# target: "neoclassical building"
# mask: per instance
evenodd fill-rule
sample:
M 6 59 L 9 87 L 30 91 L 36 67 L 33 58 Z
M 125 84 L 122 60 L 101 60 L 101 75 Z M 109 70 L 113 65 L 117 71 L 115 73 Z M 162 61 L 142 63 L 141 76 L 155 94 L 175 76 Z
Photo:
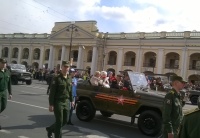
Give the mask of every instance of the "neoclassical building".
M 99 32 L 96 21 L 78 21 L 76 22 L 56 22 L 55 25 L 52 29 L 51 34 L 26 34 L 22 33 L 6 34 L 0 34 L 0 57 L 6 58 L 9 63 L 20 63 L 33 68 L 43 68 L 52 69 L 60 66 L 62 60 L 69 60 L 73 59 L 72 65 L 77 68 L 84 69 L 91 69 L 91 75 L 97 70 L 111 70 L 117 73 L 122 70 L 126 70 L 127 69 L 139 72 L 161 74 L 175 74 L 180 75 L 188 81 L 200 81 L 200 32 L 193 31 L 175 32 L 157 32 L 147 33 L 143 32 L 129 33 L 108 33 Z

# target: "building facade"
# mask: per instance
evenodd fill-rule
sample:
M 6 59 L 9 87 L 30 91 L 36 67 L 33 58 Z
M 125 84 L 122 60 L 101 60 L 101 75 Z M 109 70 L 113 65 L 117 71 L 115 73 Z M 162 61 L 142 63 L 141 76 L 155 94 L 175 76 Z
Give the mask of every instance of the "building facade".
M 97 70 L 110 70 L 116 73 L 123 70 L 131 70 L 139 72 L 161 74 L 175 74 L 180 75 L 188 81 L 200 81 L 200 32 L 193 31 L 193 32 L 188 31 L 182 32 L 159 32 L 147 33 L 143 32 L 129 33 L 103 33 L 98 31 L 97 25 L 97 21 L 78 21 L 76 22 L 56 22 L 52 30 L 51 34 L 25 34 L 21 33 L 7 34 L 0 34 L 0 57 L 6 58 L 9 63 L 20 63 L 33 68 L 41 68 L 52 69 L 60 66 L 62 60 L 69 60 L 73 59 L 72 65 L 77 68 L 86 69 L 91 69 L 91 75 Z

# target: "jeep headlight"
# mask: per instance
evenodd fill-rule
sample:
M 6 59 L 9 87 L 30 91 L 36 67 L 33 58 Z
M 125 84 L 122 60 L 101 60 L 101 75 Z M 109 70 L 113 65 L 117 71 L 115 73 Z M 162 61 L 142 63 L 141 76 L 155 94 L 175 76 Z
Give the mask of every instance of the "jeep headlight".
M 23 76 L 23 73 L 21 73 L 20 76 Z

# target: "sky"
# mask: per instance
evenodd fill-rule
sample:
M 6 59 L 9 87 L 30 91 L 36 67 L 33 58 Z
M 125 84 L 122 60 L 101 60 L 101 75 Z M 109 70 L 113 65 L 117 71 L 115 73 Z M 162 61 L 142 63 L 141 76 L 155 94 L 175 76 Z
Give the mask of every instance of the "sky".
M 93 20 L 97 21 L 97 26 L 100 32 L 118 33 L 123 32 L 127 33 L 142 32 L 158 32 L 165 31 L 170 32 L 174 31 L 178 32 L 189 31 L 200 31 L 200 20 L 199 16 L 200 10 L 199 6 L 200 0 L 0 0 L 0 34 L 21 33 L 46 33 L 50 34 L 55 22 L 69 22 L 80 21 Z

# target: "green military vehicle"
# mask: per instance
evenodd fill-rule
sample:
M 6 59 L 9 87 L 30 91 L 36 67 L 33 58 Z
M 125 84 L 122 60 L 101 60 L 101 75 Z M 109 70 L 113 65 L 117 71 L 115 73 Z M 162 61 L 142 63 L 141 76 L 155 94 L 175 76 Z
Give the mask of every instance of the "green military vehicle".
M 24 82 L 28 85 L 31 85 L 32 83 L 32 74 L 30 72 L 26 72 L 26 68 L 25 65 L 19 64 L 8 64 L 7 68 L 10 70 L 11 74 L 11 81 L 13 85 L 17 85 L 19 81 Z
M 198 98 L 200 95 L 200 90 L 190 90 L 188 91 L 189 99 L 193 105 L 197 105 Z
M 147 81 L 143 73 L 139 73 L 128 71 L 128 73 L 130 80 L 131 90 L 123 90 L 111 88 L 106 88 L 99 86 L 93 86 L 87 81 L 83 81 L 77 85 L 77 96 L 78 96 L 76 112 L 77 118 L 82 121 L 91 121 L 95 116 L 96 111 L 99 110 L 102 115 L 106 117 L 110 117 L 114 114 L 122 115 L 127 116 L 132 118 L 132 122 L 135 122 L 135 118 L 138 117 L 137 121 L 138 127 L 143 134 L 150 136 L 154 136 L 158 135 L 161 131 L 162 125 L 162 112 L 163 100 L 166 93 L 161 92 L 149 91 L 148 92 Z

